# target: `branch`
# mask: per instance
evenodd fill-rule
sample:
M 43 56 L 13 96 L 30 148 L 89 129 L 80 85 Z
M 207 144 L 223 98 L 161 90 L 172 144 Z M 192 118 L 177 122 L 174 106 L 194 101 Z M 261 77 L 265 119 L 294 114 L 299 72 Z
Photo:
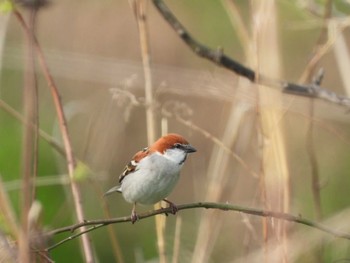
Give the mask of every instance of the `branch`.
M 31 257 L 29 253 L 30 228 L 29 219 L 29 211 L 35 196 L 35 190 L 34 183 L 37 175 L 38 155 L 38 86 L 35 65 L 35 56 L 34 52 L 33 39 L 35 31 L 35 21 L 37 10 L 31 9 L 30 11 L 27 34 L 25 34 L 26 39 L 26 55 L 28 59 L 25 64 L 25 68 L 23 92 L 24 123 L 23 130 L 22 168 L 22 191 L 20 191 L 21 203 L 21 230 L 19 240 L 19 261 L 26 263 L 31 261 Z
M 203 45 L 197 41 L 189 34 L 185 28 L 177 19 L 168 8 L 161 0 L 153 0 L 154 4 L 160 12 L 163 17 L 170 25 L 176 32 L 179 36 L 196 54 L 211 61 L 232 71 L 247 78 L 253 82 L 257 79 L 254 71 L 244 66 L 227 56 L 220 50 L 213 50 Z
M 302 216 L 295 216 L 287 213 L 270 211 L 239 206 L 226 203 L 199 202 L 195 203 L 185 204 L 177 206 L 178 210 L 184 210 L 197 208 L 216 209 L 226 211 L 234 211 L 257 216 L 279 219 L 304 225 L 314 228 L 338 238 L 350 239 L 350 234 L 332 229 L 324 225 L 301 217 Z M 51 236 L 66 232 L 73 232 L 77 229 L 88 226 L 93 226 L 83 231 L 68 237 L 48 248 L 47 251 L 52 250 L 62 244 L 98 228 L 111 224 L 131 222 L 131 216 L 127 216 L 125 217 L 107 219 L 102 219 L 86 221 L 76 224 L 56 229 L 46 233 L 47 236 Z M 161 214 L 165 214 L 166 215 L 172 212 L 171 208 L 167 207 L 143 213 L 138 215 L 139 220 Z
M 258 75 L 256 72 L 249 68 L 244 66 L 228 56 L 224 54 L 222 50 L 213 50 L 202 44 L 193 38 L 165 4 L 162 0 L 153 0 L 153 3 L 163 17 L 175 31 L 179 36 L 196 54 L 229 70 L 235 72 L 235 73 L 248 79 L 254 83 L 258 83 L 263 85 L 280 88 L 285 93 L 301 96 L 321 99 L 328 102 L 349 108 L 350 108 L 350 98 L 335 93 L 327 89 L 321 88 L 318 84 L 305 85 L 290 83 L 286 81 L 273 79 L 262 75 Z

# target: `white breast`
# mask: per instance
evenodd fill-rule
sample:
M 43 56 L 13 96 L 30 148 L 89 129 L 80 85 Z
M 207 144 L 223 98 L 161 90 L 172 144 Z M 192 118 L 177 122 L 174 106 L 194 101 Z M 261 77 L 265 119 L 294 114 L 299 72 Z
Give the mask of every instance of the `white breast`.
M 178 180 L 181 167 L 186 156 L 185 152 L 175 149 L 165 151 L 167 152 L 163 155 L 157 152 L 141 160 L 136 169 L 136 171 L 128 175 L 123 179 L 121 187 L 122 193 L 126 201 L 133 203 L 148 204 L 154 204 L 167 197 L 172 191 Z

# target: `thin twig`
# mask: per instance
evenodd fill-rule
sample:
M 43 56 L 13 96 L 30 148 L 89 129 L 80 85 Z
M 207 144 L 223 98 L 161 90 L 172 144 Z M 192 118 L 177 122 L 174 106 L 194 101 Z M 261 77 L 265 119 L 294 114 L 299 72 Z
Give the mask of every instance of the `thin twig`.
M 164 108 L 162 110 L 162 114 L 167 117 L 171 117 L 175 118 L 175 120 L 184 125 L 201 134 L 206 138 L 210 140 L 215 144 L 222 148 L 225 152 L 235 159 L 245 170 L 255 178 L 259 178 L 259 176 L 242 158 L 228 147 L 218 138 L 206 130 L 198 126 L 193 122 L 191 120 L 187 120 L 182 117 L 177 112 L 173 113 L 168 110 Z
M 35 36 L 33 36 L 33 44 L 36 52 L 38 56 L 39 63 L 42 69 L 45 78 L 51 91 L 55 106 L 61 132 L 63 140 L 67 162 L 68 173 L 71 180 L 71 188 L 76 214 L 77 218 L 80 222 L 84 220 L 84 215 L 82 205 L 81 195 L 77 184 L 74 180 L 74 172 L 76 165 L 76 161 L 74 157 L 73 151 L 69 135 L 66 121 L 59 93 L 56 85 L 51 75 L 42 50 Z M 95 262 L 94 260 L 90 241 L 87 236 L 82 236 L 82 245 L 84 253 L 85 261 L 89 263 Z M 22 16 L 17 10 L 12 11 L 21 25 L 26 35 L 31 34 Z
M 319 175 L 318 162 L 316 156 L 315 146 L 314 139 L 314 122 L 309 122 L 307 134 L 307 152 L 310 160 L 311 168 L 311 186 L 313 197 L 314 204 L 315 208 L 315 215 L 317 220 L 322 220 L 322 208 L 321 203 L 320 184 Z M 322 81 L 324 73 L 321 69 L 315 77 L 313 81 L 318 86 Z M 312 100 L 310 103 L 310 115 L 312 118 L 314 111 L 314 104 Z
M 38 175 L 38 171 L 39 141 L 39 102 L 38 85 L 37 80 L 36 67 L 33 44 L 33 38 L 35 35 L 36 19 L 38 10 L 33 8 L 30 12 L 29 23 L 29 27 L 31 31 L 32 38 L 29 40 L 31 41 L 30 46 L 29 56 L 28 67 L 30 67 L 30 74 L 33 75 L 28 77 L 33 81 L 32 94 L 31 96 L 33 101 L 33 114 L 32 118 L 33 124 L 33 150 L 32 155 L 33 153 L 32 176 L 32 185 L 31 202 L 33 202 L 35 198 L 36 194 L 35 181 Z M 28 122 L 27 125 L 32 126 Z
M 322 25 L 320 34 L 316 43 L 316 47 L 314 53 L 310 58 L 299 80 L 301 83 L 305 83 L 306 81 L 310 81 L 310 79 L 315 70 L 318 63 L 323 56 L 329 51 L 330 47 L 334 44 L 334 40 L 330 39 L 327 39 L 328 27 L 327 25 L 331 16 L 332 10 L 332 0 L 326 0 L 324 12 L 323 17 Z
M 301 217 L 286 213 L 251 208 L 234 205 L 226 203 L 198 202 L 199 203 L 194 203 L 179 205 L 177 207 L 179 211 L 183 210 L 199 208 L 212 209 L 216 209 L 226 211 L 234 211 L 252 215 L 283 220 L 309 226 L 338 238 L 342 238 L 350 240 L 350 233 L 334 230 L 322 224 Z M 48 251 L 52 250 L 59 246 L 84 234 L 104 226 L 111 224 L 131 222 L 131 216 L 124 216 L 126 217 L 121 217 L 109 219 L 102 219 L 86 221 L 76 224 L 60 228 L 47 232 L 46 235 L 51 236 L 66 232 L 73 232 L 80 228 L 88 226 L 92 226 L 92 227 L 71 236 L 50 247 L 47 248 Z M 168 207 L 142 213 L 137 215 L 140 220 L 162 214 L 170 214 L 172 209 Z
M 319 171 L 318 162 L 316 156 L 314 137 L 314 131 L 315 127 L 314 122 L 310 121 L 308 125 L 307 136 L 307 145 L 306 143 L 307 153 L 310 161 L 311 169 L 311 188 L 313 197 L 315 216 L 317 220 L 322 220 L 322 214 L 321 197 L 320 188 Z M 310 79 L 312 73 L 314 72 L 319 61 L 332 45 L 334 40 L 330 39 L 326 39 L 328 31 L 327 24 L 332 12 L 332 0 L 327 0 L 325 6 L 323 18 L 323 25 L 316 46 L 316 50 L 310 60 L 300 79 L 301 82 L 305 82 L 305 81 Z M 324 76 L 324 72 L 322 68 L 314 77 L 313 81 L 313 85 L 320 86 Z M 309 108 L 309 114 L 312 119 L 314 112 L 314 102 L 311 98 Z M 318 261 L 322 261 L 321 248 L 317 254 Z
M 300 79 L 301 82 L 304 82 L 310 79 L 312 74 L 315 70 L 316 66 L 320 59 L 330 47 L 333 44 L 334 40 L 327 39 L 328 27 L 327 25 L 332 12 L 332 0 L 327 0 L 324 6 L 325 6 L 323 17 L 323 25 L 318 40 L 316 44 L 316 50 L 310 60 Z M 313 195 L 313 199 L 315 208 L 315 216 L 317 220 L 321 220 L 322 218 L 321 198 L 320 189 L 319 173 L 318 164 L 316 156 L 314 140 L 314 122 L 309 122 L 307 134 L 307 152 L 310 160 L 311 168 L 311 186 Z M 317 74 L 313 77 L 312 83 L 317 86 L 321 85 L 324 75 L 324 70 L 320 69 Z M 309 109 L 311 118 L 314 114 L 314 105 L 313 100 L 311 100 Z M 320 255 L 318 258 L 321 259 Z
M 306 136 L 307 141 L 306 142 L 306 149 L 309 159 L 311 167 L 311 188 L 313 199 L 315 216 L 316 220 L 321 220 L 322 218 L 321 194 L 320 190 L 319 167 L 317 158 L 316 154 L 314 133 L 315 127 L 314 122 L 310 121 L 308 124 L 308 128 Z M 322 256 L 324 243 L 320 241 L 320 246 L 315 252 L 315 256 L 318 262 L 322 262 Z M 321 68 L 316 76 L 315 74 L 313 82 L 317 85 L 320 85 L 324 76 L 324 72 Z M 314 115 L 314 100 L 310 100 L 309 105 L 309 112 L 311 119 Z

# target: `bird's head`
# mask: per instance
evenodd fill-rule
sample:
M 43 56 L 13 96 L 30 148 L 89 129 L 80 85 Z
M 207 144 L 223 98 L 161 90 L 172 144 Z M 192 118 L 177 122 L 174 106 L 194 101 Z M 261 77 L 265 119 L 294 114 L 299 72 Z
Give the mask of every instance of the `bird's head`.
M 150 151 L 158 152 L 163 155 L 167 158 L 171 160 L 180 164 L 183 164 L 186 159 L 187 155 L 187 154 L 192 153 L 197 151 L 194 147 L 190 145 L 186 139 L 180 135 L 172 133 L 167 135 L 166 135 L 157 140 L 149 149 L 150 149 Z

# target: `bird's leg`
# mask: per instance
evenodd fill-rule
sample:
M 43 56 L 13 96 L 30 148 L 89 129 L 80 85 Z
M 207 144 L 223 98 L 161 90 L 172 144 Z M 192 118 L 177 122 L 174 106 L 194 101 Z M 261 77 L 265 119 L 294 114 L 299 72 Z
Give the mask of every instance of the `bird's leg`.
M 131 221 L 133 225 L 138 219 L 139 219 L 137 214 L 136 211 L 136 203 L 134 203 L 133 206 L 131 214 Z
M 164 199 L 162 200 L 166 202 L 170 205 L 169 206 L 171 209 L 172 214 L 176 215 L 175 214 L 177 213 L 178 209 L 176 205 L 170 201 L 166 199 Z

